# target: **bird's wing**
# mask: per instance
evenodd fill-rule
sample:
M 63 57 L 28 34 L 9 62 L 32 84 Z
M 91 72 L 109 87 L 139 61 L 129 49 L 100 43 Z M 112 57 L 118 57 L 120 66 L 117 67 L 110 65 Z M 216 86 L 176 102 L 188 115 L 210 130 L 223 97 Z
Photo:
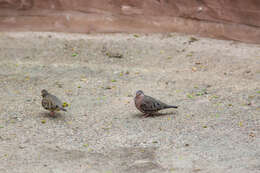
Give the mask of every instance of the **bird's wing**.
M 140 107 L 142 107 L 140 108 L 146 112 L 154 112 L 162 109 L 164 105 L 164 103 L 160 102 L 160 101 L 153 98 L 149 96 L 145 96 L 142 103 Z
M 62 102 L 54 95 L 50 95 L 52 94 L 49 95 L 52 101 L 53 105 L 54 105 L 59 108 L 62 108 Z
M 42 106 L 46 109 L 52 111 L 54 111 L 57 107 L 57 106 L 53 101 L 51 97 L 47 96 L 44 98 L 43 98 L 42 102 Z

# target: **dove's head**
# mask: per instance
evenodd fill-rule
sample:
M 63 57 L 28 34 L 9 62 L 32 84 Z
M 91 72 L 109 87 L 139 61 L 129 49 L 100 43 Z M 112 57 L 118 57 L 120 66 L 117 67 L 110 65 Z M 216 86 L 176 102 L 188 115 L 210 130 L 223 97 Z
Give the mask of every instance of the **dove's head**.
M 144 94 L 142 90 L 138 90 L 136 93 L 136 97 L 143 96 L 144 96 Z
M 47 95 L 48 95 L 48 94 L 47 90 L 43 89 L 41 92 L 43 98 L 44 97 Z

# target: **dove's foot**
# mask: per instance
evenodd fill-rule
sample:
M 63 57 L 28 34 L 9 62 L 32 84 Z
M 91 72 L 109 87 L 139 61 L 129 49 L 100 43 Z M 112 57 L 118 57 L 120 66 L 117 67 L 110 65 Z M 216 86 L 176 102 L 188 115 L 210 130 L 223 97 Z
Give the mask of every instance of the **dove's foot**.
M 152 115 L 147 113 L 145 114 L 144 115 L 145 119 L 146 118 Z

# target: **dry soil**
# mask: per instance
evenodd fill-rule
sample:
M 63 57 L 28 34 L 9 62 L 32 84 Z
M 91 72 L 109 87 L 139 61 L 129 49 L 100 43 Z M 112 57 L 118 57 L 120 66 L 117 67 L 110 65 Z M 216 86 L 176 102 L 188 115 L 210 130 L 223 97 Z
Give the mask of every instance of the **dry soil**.
M 55 33 L 34 33 L 28 32 L 12 33 L 0 32 L 0 172 L 23 173 L 153 173 L 256 173 L 260 171 L 260 46 L 256 45 L 173 34 L 158 34 L 150 35 L 128 34 L 107 34 L 90 35 Z M 135 92 L 140 89 L 150 95 L 170 104 L 178 105 L 179 109 L 168 109 L 154 116 L 145 118 L 135 108 L 133 100 Z M 49 116 L 48 111 L 42 109 L 40 91 L 46 89 L 57 96 L 63 101 L 68 103 L 68 112 L 60 112 L 54 117 Z

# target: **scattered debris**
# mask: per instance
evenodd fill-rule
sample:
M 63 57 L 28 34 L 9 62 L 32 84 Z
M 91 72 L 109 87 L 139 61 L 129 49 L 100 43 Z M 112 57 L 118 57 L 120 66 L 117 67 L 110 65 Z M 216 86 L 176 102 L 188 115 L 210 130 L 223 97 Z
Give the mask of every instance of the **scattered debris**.
M 89 147 L 89 144 L 83 144 L 84 147 Z
M 80 79 L 80 81 L 87 82 L 87 78 L 83 77 Z
M 193 55 L 192 53 L 189 53 L 185 56 L 188 57 L 189 57 Z
M 62 86 L 64 85 L 58 82 L 55 82 L 55 86 L 56 85 L 60 88 L 64 87 Z
M 30 78 L 31 77 L 27 76 L 26 75 L 25 80 L 30 80 Z
M 62 106 L 64 107 L 68 107 L 70 105 L 68 103 L 64 102 Z
M 75 57 L 79 55 L 78 53 L 74 53 L 73 52 L 72 57 Z
M 213 95 L 211 97 L 212 99 L 216 99 L 220 97 L 219 96 Z
M 189 98 L 193 98 L 193 95 L 191 94 L 187 94 L 188 99 Z
M 192 67 L 192 72 L 196 72 L 197 70 L 197 68 L 196 67 Z
M 194 42 L 198 41 L 200 40 L 194 37 L 190 37 L 190 40 L 187 42 L 190 44 Z
M 113 89 L 109 86 L 108 86 L 103 89 L 105 89 L 110 90 L 108 89 Z
M 140 36 L 136 34 L 132 35 L 137 38 L 140 37 Z
M 107 52 L 104 54 L 110 58 L 116 58 L 120 59 L 123 58 L 123 54 L 116 52 Z
M 255 137 L 255 134 L 252 132 L 250 132 L 249 136 L 251 137 Z

